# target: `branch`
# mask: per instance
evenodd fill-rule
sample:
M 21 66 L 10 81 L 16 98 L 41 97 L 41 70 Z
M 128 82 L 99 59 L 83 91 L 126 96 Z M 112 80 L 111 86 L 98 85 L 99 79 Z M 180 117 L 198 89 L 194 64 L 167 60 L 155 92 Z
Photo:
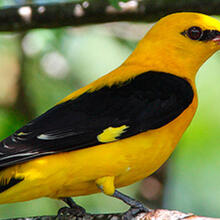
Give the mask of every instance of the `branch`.
M 216 15 L 220 14 L 220 0 L 203 0 L 173 1 L 137 0 L 131 0 L 127 2 L 119 2 L 120 10 L 115 9 L 110 5 L 108 0 L 93 0 L 91 1 L 78 1 L 62 3 L 33 4 L 7 7 L 0 9 L 0 31 L 23 31 L 35 28 L 51 28 L 67 26 L 75 26 L 108 22 L 119 21 L 146 21 L 150 22 L 155 21 L 164 16 L 173 12 L 188 11 L 193 11 L 200 12 L 212 15 Z
M 191 213 L 186 214 L 178 211 L 174 211 L 158 209 L 159 210 L 152 210 L 151 212 L 147 213 L 142 213 L 138 215 L 133 220 L 182 220 L 220 220 L 220 218 L 213 218 L 197 216 Z M 63 219 L 67 219 L 69 220 L 73 219 L 84 220 L 114 220 L 129 220 L 125 217 L 124 213 L 119 213 L 117 214 L 87 214 L 85 217 L 81 218 L 74 216 L 64 216 Z M 54 216 L 45 216 L 39 217 L 18 218 L 12 219 L 10 217 L 10 220 L 56 220 L 58 219 Z

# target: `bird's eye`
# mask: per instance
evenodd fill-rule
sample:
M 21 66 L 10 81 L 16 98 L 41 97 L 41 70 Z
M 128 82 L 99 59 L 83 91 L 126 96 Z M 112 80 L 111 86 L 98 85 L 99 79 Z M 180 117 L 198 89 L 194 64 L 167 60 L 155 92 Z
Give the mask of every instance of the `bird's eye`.
M 198 40 L 202 37 L 203 33 L 202 29 L 200 27 L 194 26 L 192 27 L 191 27 L 187 30 L 187 34 L 190 39 L 194 40 Z

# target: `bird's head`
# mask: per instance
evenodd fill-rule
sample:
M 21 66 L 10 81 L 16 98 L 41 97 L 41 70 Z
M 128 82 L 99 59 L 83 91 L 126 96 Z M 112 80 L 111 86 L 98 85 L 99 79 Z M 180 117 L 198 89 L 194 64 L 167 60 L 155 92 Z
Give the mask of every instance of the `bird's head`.
M 194 75 L 202 64 L 215 52 L 220 49 L 220 22 L 214 18 L 203 14 L 186 12 L 188 13 L 177 13 L 166 16 L 157 22 L 140 42 L 135 51 L 135 56 L 139 56 L 141 62 L 147 65 L 152 65 L 153 69 L 159 68 L 162 71 L 177 72 L 181 68 L 182 72 L 187 72 L 192 75 Z

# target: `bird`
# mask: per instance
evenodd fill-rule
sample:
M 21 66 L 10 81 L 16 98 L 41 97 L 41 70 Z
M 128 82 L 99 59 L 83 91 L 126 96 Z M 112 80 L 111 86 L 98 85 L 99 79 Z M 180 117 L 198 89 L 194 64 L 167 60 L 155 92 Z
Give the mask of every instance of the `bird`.
M 197 108 L 198 102 L 195 80 L 196 74 L 203 63 L 213 54 L 220 49 L 220 22 L 214 18 L 204 14 L 191 12 L 182 12 L 168 15 L 159 20 L 146 34 L 129 57 L 116 69 L 69 95 L 43 114 L 28 123 L 0 142 L 0 204 L 12 203 L 31 200 L 42 197 L 49 197 L 55 199 L 61 199 L 69 205 L 69 210 L 79 207 L 71 197 L 80 196 L 101 192 L 107 195 L 121 200 L 130 206 L 130 210 L 137 212 L 150 210 L 146 206 L 116 189 L 133 183 L 147 177 L 156 171 L 170 156 L 193 118 Z

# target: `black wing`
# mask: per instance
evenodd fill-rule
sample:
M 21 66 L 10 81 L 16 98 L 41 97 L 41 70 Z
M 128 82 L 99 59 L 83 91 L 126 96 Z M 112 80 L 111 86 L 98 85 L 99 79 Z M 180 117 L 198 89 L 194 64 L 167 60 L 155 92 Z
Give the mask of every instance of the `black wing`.
M 127 129 L 117 139 L 126 138 L 145 131 L 158 128 L 170 122 L 183 112 L 191 103 L 193 99 L 193 91 L 191 86 L 185 79 L 166 73 L 150 71 L 142 74 L 122 84 L 114 85 L 110 87 L 105 86 L 97 91 L 91 92 L 87 92 L 75 99 L 59 104 L 26 125 L 4 140 L 0 144 L 0 169 L 41 156 L 80 149 L 102 144 L 96 137 L 109 127 L 118 127 L 126 125 Z

